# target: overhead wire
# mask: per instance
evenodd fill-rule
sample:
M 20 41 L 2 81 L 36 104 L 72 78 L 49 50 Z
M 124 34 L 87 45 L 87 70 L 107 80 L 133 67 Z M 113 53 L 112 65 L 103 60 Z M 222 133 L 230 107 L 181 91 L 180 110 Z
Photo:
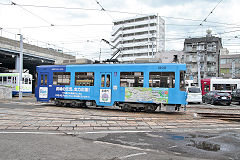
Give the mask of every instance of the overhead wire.
M 207 19 L 213 12 L 217 7 L 223 0 L 220 0 L 217 4 L 211 11 L 207 16 L 199 25 L 201 26 L 203 23 L 204 21 L 205 23 Z
M 228 23 L 216 22 L 206 20 L 208 19 L 208 18 L 213 12 L 217 7 L 223 0 L 222 0 L 218 2 L 218 3 L 211 11 L 207 16 L 205 19 L 201 20 L 186 18 L 176 17 L 164 16 L 160 16 L 163 17 L 171 19 L 176 19 L 188 21 L 202 22 L 198 25 L 194 25 L 178 24 L 167 24 L 165 25 L 174 26 L 196 26 L 204 26 L 203 22 L 204 23 L 212 23 L 224 25 L 228 26 L 230 25 L 236 27 L 227 27 L 223 26 L 223 28 L 239 28 L 240 26 L 239 24 Z M 104 9 L 100 3 L 98 1 L 100 8 L 101 6 L 101 10 L 92 8 L 88 8 L 72 7 L 63 7 L 49 6 L 45 6 L 27 5 L 23 5 L 17 4 L 18 6 L 25 7 L 40 7 L 56 9 L 75 9 L 79 10 L 79 9 L 83 10 L 92 11 L 100 11 L 111 12 L 122 13 L 133 14 L 148 15 L 146 14 L 130 12 L 118 11 L 113 11 Z M 45 21 L 45 22 L 51 25 L 49 26 L 45 26 L 27 27 L 22 27 L 25 28 L 35 28 L 52 27 L 71 27 L 78 26 L 97 25 L 111 25 L 109 24 L 90 24 L 64 25 L 54 25 L 47 21 Z M 240 31 L 240 30 L 235 30 L 231 31 L 227 31 L 219 32 L 212 35 L 223 34 L 234 33 Z M 166 41 L 178 41 L 186 38 L 186 37 L 184 38 L 178 38 L 166 39 Z M 0 5 L 16 5 L 14 4 L 1 4 L 0 2 Z M 208 26 L 213 27 L 221 27 L 219 26 L 212 26 L 208 25 Z M 94 1 L 98 2 L 96 0 Z M 37 17 L 36 14 L 35 16 Z M 207 28 L 207 25 L 206 26 Z
M 17 6 L 31 14 L 36 17 L 49 24 L 51 25 L 49 26 L 53 26 L 55 25 L 49 22 L 49 21 L 34 13 L 26 9 L 20 5 L 19 5 L 16 3 L 12 1 L 11 0 L 11 5 L 13 5 Z
M 55 6 L 40 5 L 24 4 L 18 4 L 18 6 L 29 7 L 45 8 L 54 9 L 62 9 L 73 10 L 77 10 L 94 11 L 102 11 L 102 9 L 92 8 L 73 7 L 69 7 Z M 178 17 L 168 16 L 160 15 L 160 17 L 162 17 L 170 19 L 175 19 L 189 21 L 201 22 L 204 20 L 188 18 Z M 149 14 L 145 14 L 137 12 L 118 11 L 116 10 L 108 10 L 104 9 L 104 11 L 108 12 L 117 13 L 128 14 L 141 15 L 145 16 L 143 15 L 147 15 Z M 228 25 L 240 26 L 240 24 L 226 23 L 219 22 L 213 21 L 207 21 L 207 20 L 204 22 L 212 23 Z M 8 4 L 0 3 L 0 5 L 10 5 L 12 4 Z
M 195 33 L 197 29 L 198 30 L 199 27 L 203 25 L 203 23 L 207 21 L 208 18 L 213 12 L 217 7 L 223 0 L 220 0 L 210 12 L 201 22 L 198 26 L 194 31 Z
M 101 11 L 106 11 L 103 7 L 99 2 L 100 1 L 95 0 L 96 3 L 101 7 Z M 106 12 L 109 17 L 111 17 L 112 20 L 114 20 L 112 16 L 107 12 Z

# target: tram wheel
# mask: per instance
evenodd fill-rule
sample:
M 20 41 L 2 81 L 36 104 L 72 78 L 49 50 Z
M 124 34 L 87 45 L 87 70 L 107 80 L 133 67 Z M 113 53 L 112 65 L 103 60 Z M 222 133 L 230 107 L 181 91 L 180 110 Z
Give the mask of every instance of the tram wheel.
M 131 110 L 131 108 L 129 104 L 124 104 L 121 109 L 126 112 L 132 111 Z
M 62 102 L 57 100 L 56 102 L 55 100 L 55 105 L 59 107 L 63 106 Z
M 72 101 L 70 105 L 72 107 L 77 107 L 78 106 L 76 101 Z
M 145 111 L 148 112 L 154 112 L 157 108 L 157 106 L 152 105 L 148 105 L 145 107 Z

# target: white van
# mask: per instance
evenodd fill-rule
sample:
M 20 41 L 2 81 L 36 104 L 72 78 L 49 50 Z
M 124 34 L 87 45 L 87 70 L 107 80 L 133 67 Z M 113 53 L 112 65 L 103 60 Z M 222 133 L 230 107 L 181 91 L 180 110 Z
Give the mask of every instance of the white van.
M 200 87 L 187 87 L 187 94 L 188 92 L 187 97 L 187 102 L 202 103 L 202 95 Z

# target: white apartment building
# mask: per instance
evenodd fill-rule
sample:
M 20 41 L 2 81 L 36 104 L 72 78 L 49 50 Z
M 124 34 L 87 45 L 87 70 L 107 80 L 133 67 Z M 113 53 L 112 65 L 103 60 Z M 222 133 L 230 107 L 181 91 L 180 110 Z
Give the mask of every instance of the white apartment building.
M 125 19 L 121 20 L 117 20 L 112 23 L 114 23 L 113 30 L 111 34 L 111 42 L 114 47 L 114 51 L 113 55 L 118 52 L 117 59 L 120 61 L 127 61 L 131 62 L 138 58 L 150 58 L 148 59 L 154 58 L 156 53 L 161 52 L 165 50 L 165 22 L 160 16 L 151 14 L 152 15 L 143 15 Z

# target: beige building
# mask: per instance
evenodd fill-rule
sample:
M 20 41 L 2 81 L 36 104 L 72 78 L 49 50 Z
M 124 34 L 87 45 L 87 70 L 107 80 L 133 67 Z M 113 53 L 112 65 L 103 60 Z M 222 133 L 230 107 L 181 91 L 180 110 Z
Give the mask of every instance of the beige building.
M 157 53 L 155 57 L 156 60 L 159 60 L 159 62 L 164 63 L 184 63 L 184 53 L 183 51 L 179 51 L 171 50 L 172 51 L 168 51 Z
M 229 78 L 240 78 L 240 54 L 224 54 L 226 55 L 221 55 L 220 58 L 220 77 Z
M 197 81 L 198 77 L 198 61 L 200 61 L 200 72 L 201 78 L 214 77 L 218 77 L 220 72 L 219 70 L 220 54 L 220 50 L 222 46 L 221 38 L 217 37 L 211 35 L 211 31 L 208 30 L 207 33 L 206 37 L 196 38 L 191 38 L 185 39 L 184 46 L 185 58 L 185 62 L 187 66 L 186 79 L 191 79 Z

